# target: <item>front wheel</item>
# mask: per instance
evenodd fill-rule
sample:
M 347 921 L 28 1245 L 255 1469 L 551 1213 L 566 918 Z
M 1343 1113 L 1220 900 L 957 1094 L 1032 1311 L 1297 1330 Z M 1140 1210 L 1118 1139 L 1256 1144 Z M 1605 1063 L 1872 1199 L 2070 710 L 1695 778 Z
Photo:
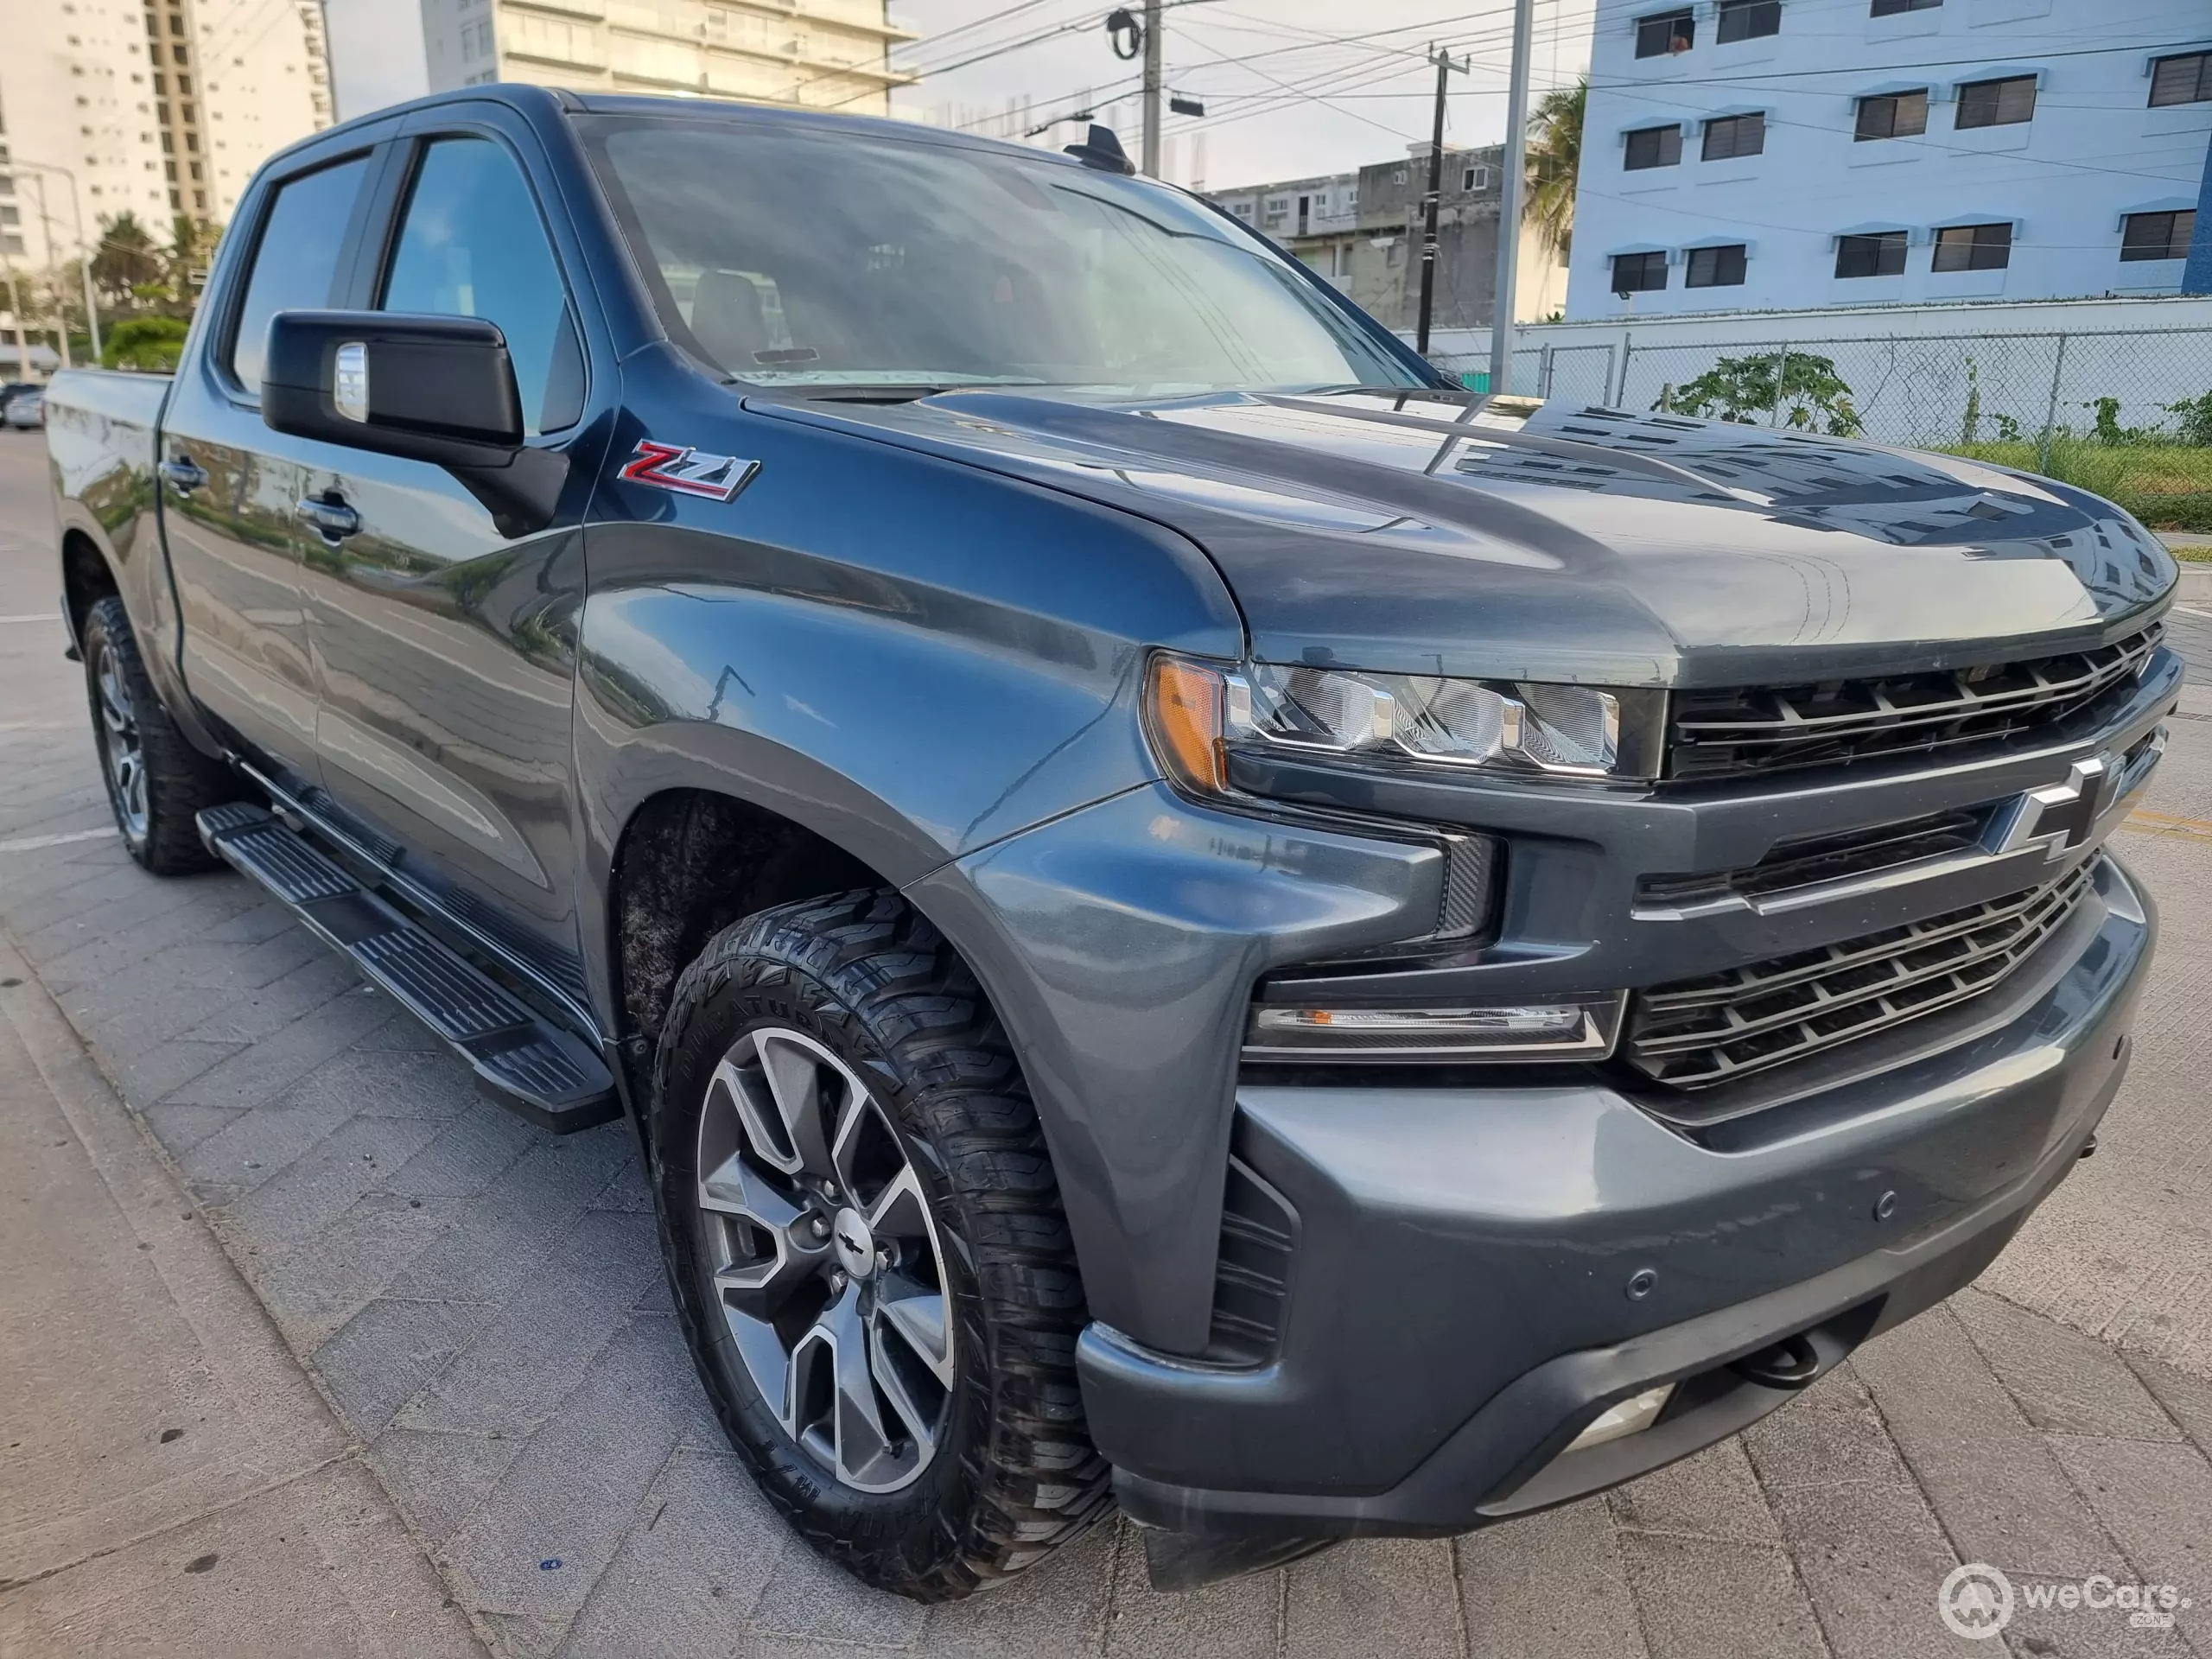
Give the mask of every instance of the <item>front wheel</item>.
M 112 594 L 91 606 L 80 634 L 95 741 L 111 810 L 130 857 L 154 874 L 172 875 L 212 868 L 217 864 L 199 840 L 194 818 L 201 810 L 234 798 L 236 791 L 225 767 L 195 751 L 171 721 L 146 672 L 123 601 Z
M 893 891 L 867 890 L 776 906 L 725 929 L 678 980 L 660 1047 L 650 1114 L 656 1197 L 677 1300 L 694 1357 L 726 1430 L 766 1492 L 810 1543 L 872 1586 L 921 1600 L 953 1599 L 1014 1573 L 1097 1520 L 1109 1504 L 1106 1467 L 1087 1438 L 1074 1368 L 1074 1343 L 1085 1318 L 1080 1281 L 1043 1136 L 1009 1044 L 969 972 L 934 928 Z

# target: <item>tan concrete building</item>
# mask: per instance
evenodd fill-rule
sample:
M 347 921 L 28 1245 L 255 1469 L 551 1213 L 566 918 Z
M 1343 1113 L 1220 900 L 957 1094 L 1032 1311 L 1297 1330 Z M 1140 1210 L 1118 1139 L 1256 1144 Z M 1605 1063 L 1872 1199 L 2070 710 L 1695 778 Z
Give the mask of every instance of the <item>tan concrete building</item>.
M 420 0 L 429 85 L 434 91 L 501 79 L 586 90 L 721 98 L 832 108 L 853 113 L 888 115 L 890 88 L 914 79 L 890 68 L 890 47 L 917 37 L 889 22 L 887 0 Z
M 310 0 L 20 0 L 8 9 L 9 40 L 0 66 L 0 249 L 19 270 L 36 271 L 78 256 L 103 221 L 128 210 L 160 241 L 178 213 L 219 225 L 227 220 L 252 172 L 270 153 L 332 122 L 333 106 L 321 8 Z

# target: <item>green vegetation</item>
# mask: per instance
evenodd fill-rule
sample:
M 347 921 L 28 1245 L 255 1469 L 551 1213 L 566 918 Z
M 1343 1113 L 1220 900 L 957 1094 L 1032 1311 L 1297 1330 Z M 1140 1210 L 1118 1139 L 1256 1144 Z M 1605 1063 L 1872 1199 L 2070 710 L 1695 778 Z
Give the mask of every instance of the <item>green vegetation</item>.
M 1840 378 L 1834 359 L 1808 353 L 1778 351 L 1738 358 L 1722 358 L 1707 372 L 1681 385 L 1664 387 L 1652 408 L 1658 410 L 1749 424 L 1767 424 L 1779 400 L 1783 409 L 1778 424 L 1797 430 L 1821 430 L 1834 436 L 1862 435 L 1864 426 L 1851 401 L 1851 387 Z
M 2151 434 L 2117 442 L 2062 430 L 2052 436 L 2048 466 L 2042 462 L 2039 444 L 2031 438 L 1945 446 L 1947 453 L 2049 476 L 2115 501 L 2152 529 L 2212 533 L 2212 445 L 2178 442 Z
M 135 316 L 112 323 L 103 343 L 102 362 L 105 367 L 162 372 L 175 370 L 188 324 L 181 318 L 158 315 Z
M 1564 261 L 1569 254 L 1588 81 L 1586 76 L 1571 86 L 1555 87 L 1543 95 L 1529 123 L 1526 217 L 1537 228 L 1544 246 Z

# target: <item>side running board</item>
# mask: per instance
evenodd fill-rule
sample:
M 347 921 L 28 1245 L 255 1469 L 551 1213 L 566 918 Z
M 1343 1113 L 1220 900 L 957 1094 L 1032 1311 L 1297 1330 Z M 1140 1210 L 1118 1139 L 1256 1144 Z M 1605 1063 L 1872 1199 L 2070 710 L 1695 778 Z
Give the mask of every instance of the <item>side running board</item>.
M 570 1133 L 611 1121 L 621 1114 L 612 1077 L 592 1045 L 543 1017 L 374 893 L 262 807 L 240 802 L 203 810 L 195 822 L 206 847 L 284 903 L 309 929 L 352 958 L 362 973 L 410 1010 L 467 1060 L 486 1093 L 518 1115 L 555 1133 Z

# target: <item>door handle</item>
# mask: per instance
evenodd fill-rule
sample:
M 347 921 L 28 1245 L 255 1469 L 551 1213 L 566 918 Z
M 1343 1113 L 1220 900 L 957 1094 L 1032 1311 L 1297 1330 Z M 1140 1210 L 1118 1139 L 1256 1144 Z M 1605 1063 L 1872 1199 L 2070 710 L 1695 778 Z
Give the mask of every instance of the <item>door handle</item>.
M 361 522 L 358 512 L 333 490 L 323 496 L 303 499 L 297 503 L 296 510 L 298 516 L 314 526 L 326 541 L 334 543 L 360 531 Z
M 181 495 L 187 495 L 207 484 L 208 476 L 206 471 L 193 462 L 188 456 L 176 455 L 161 462 L 158 470 L 165 481 Z

